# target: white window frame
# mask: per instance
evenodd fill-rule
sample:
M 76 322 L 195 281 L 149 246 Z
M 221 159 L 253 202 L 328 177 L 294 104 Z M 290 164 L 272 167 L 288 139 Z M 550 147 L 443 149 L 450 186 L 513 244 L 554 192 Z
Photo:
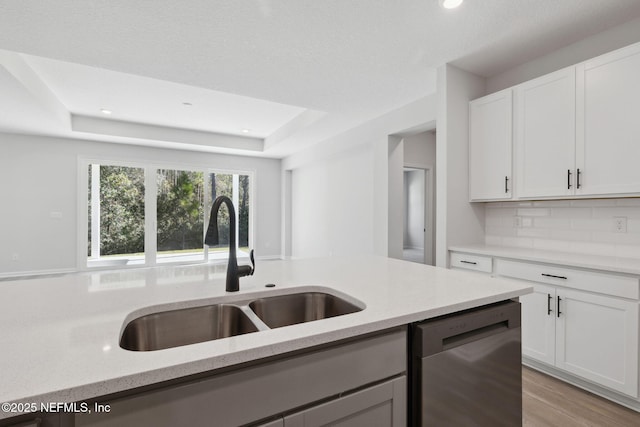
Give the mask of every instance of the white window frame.
M 234 176 L 245 175 L 249 176 L 249 230 L 248 243 L 250 248 L 254 248 L 256 231 L 254 219 L 256 215 L 256 171 L 252 169 L 233 169 L 210 167 L 204 167 L 200 164 L 164 162 L 142 162 L 108 158 L 78 156 L 78 214 L 77 259 L 77 270 L 82 271 L 91 271 L 111 269 L 115 267 L 103 266 L 89 267 L 87 251 L 88 239 L 88 166 L 94 164 L 138 168 L 143 168 L 145 176 L 145 206 L 144 227 L 145 233 L 144 242 L 145 264 L 117 266 L 124 269 L 145 267 L 212 263 L 226 263 L 228 256 L 211 259 L 208 253 L 208 247 L 204 244 L 204 260 L 188 261 L 169 261 L 157 263 L 157 173 L 158 169 L 173 170 L 181 170 L 209 174 L 213 173 L 234 175 L 233 182 L 234 193 L 239 196 L 237 189 L 238 179 Z M 205 212 L 203 233 L 206 232 L 210 212 Z M 236 223 L 239 224 L 239 217 L 238 200 L 234 200 L 234 206 L 236 210 Z M 206 190 L 204 202 L 205 206 L 211 203 L 210 192 Z M 239 241 L 236 237 L 236 244 L 239 245 Z M 239 225 L 235 232 L 239 233 Z

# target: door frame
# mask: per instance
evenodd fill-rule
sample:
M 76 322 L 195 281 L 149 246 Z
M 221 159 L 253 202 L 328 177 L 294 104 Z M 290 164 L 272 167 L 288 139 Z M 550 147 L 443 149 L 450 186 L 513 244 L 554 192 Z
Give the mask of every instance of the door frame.
M 435 243 L 435 232 L 434 187 L 435 189 L 433 172 L 434 166 L 425 164 L 406 162 L 403 165 L 403 172 L 405 168 L 419 169 L 424 171 L 424 230 L 424 241 L 423 264 L 434 265 Z M 403 205 L 403 212 L 405 207 Z

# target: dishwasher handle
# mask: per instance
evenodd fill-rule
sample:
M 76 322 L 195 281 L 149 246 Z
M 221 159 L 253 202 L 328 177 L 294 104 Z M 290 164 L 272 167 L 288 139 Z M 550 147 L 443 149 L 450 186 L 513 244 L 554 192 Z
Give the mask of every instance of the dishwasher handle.
M 413 340 L 414 354 L 419 357 L 426 357 L 475 341 L 513 329 L 521 327 L 520 303 L 512 301 L 506 302 L 445 316 L 421 323 L 416 325 Z

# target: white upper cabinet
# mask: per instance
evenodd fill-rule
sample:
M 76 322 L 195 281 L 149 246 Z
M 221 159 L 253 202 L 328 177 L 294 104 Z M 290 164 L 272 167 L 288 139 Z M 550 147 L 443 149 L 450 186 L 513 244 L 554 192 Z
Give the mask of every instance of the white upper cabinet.
M 575 154 L 575 67 L 570 67 L 522 84 L 515 88 L 515 156 L 516 194 L 518 198 L 531 198 L 555 196 L 569 196 L 574 194 Z
M 607 197 L 640 196 L 640 54 L 640 43 L 633 45 L 470 102 L 470 177 L 470 201 L 484 201 L 508 199 L 527 200 L 542 198 Z M 511 179 L 511 166 L 512 138 L 513 142 L 513 172 L 515 180 Z
M 640 44 L 636 44 L 577 65 L 577 138 L 576 167 L 579 171 L 579 187 L 576 194 L 585 195 L 640 193 Z
M 507 89 L 470 102 L 469 119 L 470 123 L 469 148 L 469 193 L 471 201 L 511 199 L 512 195 L 512 182 L 511 178 L 512 160 L 512 89 Z

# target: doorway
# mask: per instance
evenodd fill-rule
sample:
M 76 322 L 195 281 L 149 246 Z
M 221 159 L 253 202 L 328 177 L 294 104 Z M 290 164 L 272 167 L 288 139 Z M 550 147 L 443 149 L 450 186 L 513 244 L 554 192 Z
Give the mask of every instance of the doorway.
M 404 166 L 403 172 L 403 260 L 433 265 L 433 216 L 431 199 L 433 192 L 431 183 L 432 179 L 431 168 Z

